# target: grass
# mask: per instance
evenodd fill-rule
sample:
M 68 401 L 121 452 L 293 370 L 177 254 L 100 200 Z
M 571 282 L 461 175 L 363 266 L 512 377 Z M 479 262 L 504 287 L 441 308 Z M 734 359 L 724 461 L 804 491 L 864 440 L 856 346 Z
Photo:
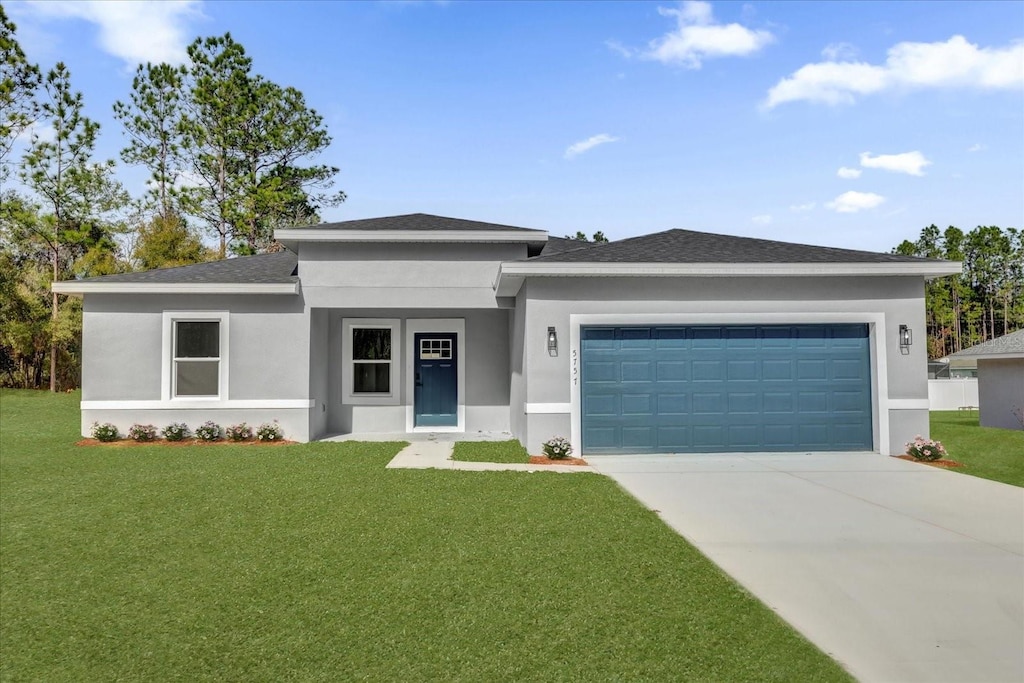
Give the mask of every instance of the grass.
M 505 463 L 529 463 L 529 454 L 519 441 L 514 440 L 506 441 L 475 441 L 456 442 L 453 449 L 452 459 L 459 461 Z
M 930 413 L 930 430 L 931 438 L 942 442 L 952 460 L 963 463 L 966 467 L 950 470 L 1024 487 L 1024 431 L 980 427 L 978 413 L 955 411 L 937 411 Z
M 733 681 L 850 680 L 843 670 L 722 573 L 685 541 L 603 476 L 383 469 L 402 443 L 326 443 L 286 446 L 159 447 L 76 447 L 79 396 L 2 390 L 0 405 L 0 681 L 166 680 L 219 681 L 449 680 L 454 681 L 568 680 L 706 680 Z

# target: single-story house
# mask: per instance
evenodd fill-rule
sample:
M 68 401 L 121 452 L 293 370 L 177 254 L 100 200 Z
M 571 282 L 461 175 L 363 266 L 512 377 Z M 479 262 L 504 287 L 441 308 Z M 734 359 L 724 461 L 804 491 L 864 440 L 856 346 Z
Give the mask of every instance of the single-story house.
M 86 435 L 94 421 L 111 422 L 124 430 L 132 424 L 280 422 L 288 438 L 305 441 L 338 434 L 437 432 L 508 432 L 536 454 L 551 437 L 564 436 L 583 454 L 659 452 L 733 452 L 850 450 L 898 454 L 914 436 L 929 431 L 924 293 L 925 279 L 961 272 L 960 263 L 679 230 L 596 244 L 557 238 L 539 230 L 419 214 L 331 223 L 276 232 L 284 251 L 189 266 L 55 283 L 54 291 L 84 297 L 81 427 Z
M 976 361 L 978 370 L 979 420 L 981 426 L 1011 429 L 1024 429 L 1024 415 L 1013 411 L 1024 411 L 1024 328 L 981 343 L 949 355 L 950 361 Z

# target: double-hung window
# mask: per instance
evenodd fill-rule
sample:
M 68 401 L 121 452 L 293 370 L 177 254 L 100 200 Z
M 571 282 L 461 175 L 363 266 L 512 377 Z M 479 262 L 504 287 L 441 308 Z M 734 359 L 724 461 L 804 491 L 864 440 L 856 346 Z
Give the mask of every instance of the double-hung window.
M 400 397 L 399 385 L 400 337 L 400 321 L 393 319 L 364 319 L 352 318 L 343 320 L 342 333 L 343 367 L 343 402 L 349 404 L 377 405 L 398 404 Z
M 227 399 L 227 356 L 228 312 L 189 312 L 167 311 L 164 315 L 164 354 L 163 397 L 171 399 Z
M 211 320 L 194 321 L 176 320 L 174 324 L 174 357 L 173 361 L 174 397 L 215 397 L 219 395 L 220 357 L 220 322 Z

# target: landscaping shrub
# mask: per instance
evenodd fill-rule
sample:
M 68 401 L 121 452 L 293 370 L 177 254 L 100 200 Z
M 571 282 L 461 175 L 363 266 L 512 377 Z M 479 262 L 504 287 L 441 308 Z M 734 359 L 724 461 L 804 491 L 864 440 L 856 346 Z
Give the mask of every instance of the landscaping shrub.
M 280 441 L 283 437 L 283 432 L 276 420 L 272 423 L 264 423 L 259 426 L 256 431 L 256 438 L 260 441 Z
M 153 425 L 149 425 L 133 424 L 128 431 L 128 437 L 137 442 L 153 442 L 157 437 L 157 428 Z
M 185 423 L 172 423 L 164 428 L 161 432 L 166 440 L 170 442 L 179 442 L 189 437 L 190 431 Z
M 222 430 L 220 426 L 212 421 L 207 421 L 195 429 L 195 436 L 202 441 L 211 442 L 217 441 L 222 439 Z
M 918 434 L 913 441 L 906 444 L 907 453 L 916 459 L 926 461 L 933 461 L 943 459 L 947 457 L 947 453 L 941 442 L 930 440 L 926 440 Z
M 558 460 L 568 458 L 572 452 L 572 447 L 569 441 L 563 437 L 555 437 L 544 443 L 542 447 L 544 455 L 548 458 Z
M 226 436 L 229 440 L 237 442 L 246 441 L 253 438 L 253 429 L 244 422 L 243 423 L 229 426 L 225 431 Z
M 101 424 L 94 422 L 92 426 L 92 437 L 102 442 L 111 442 L 119 439 L 120 435 L 116 426 L 110 423 Z

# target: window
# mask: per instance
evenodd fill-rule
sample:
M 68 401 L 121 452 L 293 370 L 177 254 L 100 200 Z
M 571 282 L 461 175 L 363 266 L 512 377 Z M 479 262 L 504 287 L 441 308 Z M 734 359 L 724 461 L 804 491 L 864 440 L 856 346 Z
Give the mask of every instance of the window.
M 354 405 L 399 405 L 401 396 L 400 385 L 401 336 L 401 320 L 395 319 L 343 318 L 342 323 L 341 349 L 342 355 L 342 403 Z
M 207 402 L 211 400 L 228 400 L 228 333 L 229 313 L 219 311 L 165 311 L 163 315 L 163 346 L 162 397 L 166 400 L 184 400 L 195 399 Z
M 220 321 L 174 321 L 174 396 L 219 396 L 220 356 Z
M 386 328 L 366 328 L 352 327 L 353 393 L 357 394 L 370 393 L 390 393 L 391 377 L 390 373 L 392 357 L 391 330 Z

